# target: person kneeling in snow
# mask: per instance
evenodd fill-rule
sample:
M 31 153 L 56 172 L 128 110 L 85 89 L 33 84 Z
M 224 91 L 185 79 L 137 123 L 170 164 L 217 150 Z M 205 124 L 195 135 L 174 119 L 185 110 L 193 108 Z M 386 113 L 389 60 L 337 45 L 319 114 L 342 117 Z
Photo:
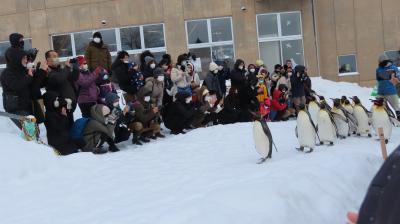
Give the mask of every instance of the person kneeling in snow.
M 176 101 L 174 102 L 165 109 L 164 116 L 164 123 L 167 128 L 171 130 L 171 134 L 184 134 L 183 128 L 189 128 L 193 121 L 195 113 L 193 106 L 191 103 L 193 97 L 187 92 L 183 91 L 176 94 Z
M 215 103 L 216 103 L 217 99 L 216 93 L 212 91 L 208 91 L 208 89 L 204 86 L 203 86 L 196 91 L 195 90 L 196 96 L 197 97 L 191 97 L 196 99 L 193 103 L 196 112 L 195 115 L 194 120 L 192 124 L 195 128 L 203 127 L 209 123 L 212 122 L 216 122 L 217 120 L 217 114 L 221 109 L 221 107 L 214 107 Z
M 78 152 L 78 147 L 71 138 L 69 130 L 70 125 L 69 120 L 67 113 L 67 103 L 64 98 L 59 98 L 57 92 L 47 91 L 44 96 L 44 102 L 46 109 L 45 117 L 46 115 L 45 125 L 47 133 L 48 144 L 53 147 L 62 155 L 67 155 Z
M 279 86 L 274 91 L 272 97 L 271 105 L 270 118 L 273 121 L 285 121 L 289 119 L 287 118 L 295 112 L 292 109 L 288 108 L 288 102 L 287 102 L 289 97 L 287 93 L 287 89 L 286 85 L 282 84 Z
M 109 146 L 108 151 L 112 152 L 116 152 L 120 150 L 115 146 L 114 137 L 114 132 L 116 121 L 118 118 L 117 114 L 113 113 L 108 106 L 100 104 L 91 107 L 91 118 L 83 132 L 83 139 L 85 142 L 85 146 L 83 147 L 83 151 L 90 152 L 97 154 L 106 153 L 107 150 L 102 149 L 102 146 L 106 141 Z

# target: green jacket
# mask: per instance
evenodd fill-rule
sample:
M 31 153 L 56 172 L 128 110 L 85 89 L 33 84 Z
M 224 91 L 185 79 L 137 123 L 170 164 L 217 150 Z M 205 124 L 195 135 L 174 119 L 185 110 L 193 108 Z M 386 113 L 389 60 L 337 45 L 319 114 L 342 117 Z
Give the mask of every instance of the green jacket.
M 88 66 L 91 71 L 94 71 L 97 67 L 101 66 L 109 71 L 111 70 L 112 61 L 111 63 L 111 55 L 106 44 L 104 44 L 100 47 L 97 47 L 95 43 L 90 41 L 89 45 L 86 50 L 85 54 L 85 58 L 87 62 Z

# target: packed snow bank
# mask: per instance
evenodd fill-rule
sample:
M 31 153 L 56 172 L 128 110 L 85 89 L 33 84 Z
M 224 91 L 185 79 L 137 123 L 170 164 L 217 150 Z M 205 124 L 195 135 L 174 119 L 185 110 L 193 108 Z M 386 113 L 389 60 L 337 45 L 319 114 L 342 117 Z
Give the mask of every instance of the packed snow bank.
M 373 176 L 382 163 L 379 142 L 374 138 L 352 138 L 340 141 L 334 147 L 320 146 L 312 154 L 304 154 L 295 150 L 297 143 L 294 133 L 295 121 L 280 123 L 270 123 L 270 127 L 279 151 L 273 153 L 273 158 L 262 165 L 257 165 L 258 157 L 255 151 L 252 136 L 252 124 L 248 123 L 220 126 L 194 130 L 185 135 L 173 136 L 147 144 L 141 147 L 131 146 L 128 141 L 121 146 L 122 152 L 97 156 L 90 153 L 82 153 L 64 157 L 56 157 L 48 147 L 24 141 L 15 134 L 15 130 L 11 132 L 4 128 L 0 128 L 0 138 L 6 147 L 1 147 L 0 168 L 0 223 L 169 223 L 173 224 L 198 223 L 344 223 L 346 211 L 357 209 Z M 314 89 L 328 97 L 338 97 L 344 94 L 361 96 L 368 99 L 370 92 L 354 85 L 350 91 L 346 86 L 341 93 L 336 90 L 344 85 L 320 79 L 313 79 Z M 394 149 L 400 136 L 400 131 L 395 129 L 392 137 L 393 141 L 387 145 L 390 151 Z M 3 118 L 0 123 L 3 127 L 11 124 Z

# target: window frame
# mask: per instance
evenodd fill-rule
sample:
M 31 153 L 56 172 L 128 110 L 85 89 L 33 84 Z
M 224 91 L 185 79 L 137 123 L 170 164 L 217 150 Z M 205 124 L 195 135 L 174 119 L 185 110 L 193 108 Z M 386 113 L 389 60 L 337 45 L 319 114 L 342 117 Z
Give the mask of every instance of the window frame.
M 356 72 L 351 72 L 341 73 L 338 71 L 337 72 L 338 76 L 341 77 L 348 76 L 352 76 L 359 75 L 358 65 L 357 54 L 355 53 L 353 54 L 346 54 L 338 55 L 337 58 L 337 63 L 338 67 L 337 65 L 338 70 L 340 69 L 339 57 L 348 56 L 355 56 L 355 68 Z
M 69 35 L 71 39 L 72 55 L 73 56 L 64 57 L 60 57 L 60 61 L 65 61 L 71 58 L 77 57 L 76 50 L 74 34 L 79 33 L 91 32 L 93 36 L 94 32 L 106 30 L 114 30 L 116 39 L 117 50 L 115 51 L 110 52 L 111 56 L 116 56 L 118 52 L 122 50 L 121 37 L 120 33 L 120 29 L 127 28 L 139 27 L 140 31 L 141 44 L 141 48 L 140 49 L 130 50 L 126 50 L 130 55 L 137 54 L 139 54 L 146 50 L 150 50 L 152 52 L 167 52 L 166 42 L 165 25 L 164 23 L 156 23 L 152 24 L 132 25 L 119 27 L 109 28 L 105 28 L 90 30 L 85 30 L 74 32 L 66 33 L 52 34 L 50 35 L 50 39 L 51 49 L 55 50 L 54 49 L 53 41 L 52 37 L 55 36 Z M 146 48 L 145 44 L 144 37 L 143 27 L 147 26 L 151 26 L 154 25 L 162 25 L 163 33 L 164 47 L 150 48 Z
M 261 58 L 260 42 L 261 43 L 278 41 L 280 45 L 280 54 L 281 64 L 282 64 L 286 61 L 283 57 L 283 52 L 282 41 L 301 40 L 301 41 L 303 48 L 302 56 L 305 65 L 306 63 L 304 44 L 303 26 L 302 19 L 302 15 L 301 11 L 282 11 L 284 12 L 280 12 L 266 13 L 256 14 L 256 27 L 257 31 L 258 47 L 259 53 L 258 57 Z M 265 15 L 276 15 L 277 19 L 278 32 L 278 36 L 276 37 L 260 37 L 259 24 L 259 16 L 263 16 Z M 300 26 L 300 35 L 298 35 L 282 36 L 282 32 L 281 15 L 284 14 L 299 14 Z
M 205 48 L 210 48 L 210 57 L 213 62 L 213 57 L 212 48 L 221 46 L 232 45 L 233 49 L 233 59 L 235 58 L 236 54 L 235 43 L 235 39 L 233 30 L 233 26 L 232 17 L 226 16 L 225 17 L 221 17 L 205 18 L 197 19 L 185 20 L 185 24 L 186 40 L 188 50 L 192 49 Z M 204 21 L 204 19 L 207 23 L 207 27 L 208 37 L 209 43 L 189 44 L 188 26 L 188 22 L 199 21 Z M 229 19 L 230 21 L 230 25 L 232 37 L 232 40 L 228 41 L 221 41 L 213 42 L 212 37 L 211 20 L 218 20 L 220 19 Z
M 5 69 L 6 68 L 6 64 L 0 64 L 0 69 Z M 26 41 L 27 40 L 31 40 L 31 44 L 32 42 L 32 38 L 25 38 L 22 40 Z M 11 41 L 0 41 L 0 44 L 4 43 L 8 43 L 7 42 L 9 43 Z

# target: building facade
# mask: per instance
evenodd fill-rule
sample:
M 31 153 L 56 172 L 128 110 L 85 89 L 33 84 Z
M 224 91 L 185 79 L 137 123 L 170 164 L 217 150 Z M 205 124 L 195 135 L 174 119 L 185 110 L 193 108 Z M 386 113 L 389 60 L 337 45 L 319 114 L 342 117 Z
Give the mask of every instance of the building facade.
M 229 58 L 243 58 L 247 63 L 254 62 L 259 58 L 263 59 L 269 70 L 273 69 L 273 64 L 282 63 L 289 59 L 294 59 L 295 63 L 307 65 L 310 75 L 319 75 L 330 80 L 356 82 L 369 87 L 374 84 L 378 56 L 385 51 L 397 61 L 400 42 L 400 4 L 395 0 L 2 0 L 0 11 L 0 69 L 5 67 L 4 51 L 9 46 L 8 35 L 14 32 L 22 33 L 26 38 L 26 46 L 40 49 L 39 60 L 43 60 L 44 52 L 49 49 L 56 49 L 62 58 L 67 58 L 82 55 L 94 31 L 100 31 L 114 57 L 119 50 L 126 50 L 133 56 L 149 48 L 159 59 L 163 53 L 168 52 L 174 58 L 181 53 L 190 51 L 198 56 L 205 71 L 209 62 Z

